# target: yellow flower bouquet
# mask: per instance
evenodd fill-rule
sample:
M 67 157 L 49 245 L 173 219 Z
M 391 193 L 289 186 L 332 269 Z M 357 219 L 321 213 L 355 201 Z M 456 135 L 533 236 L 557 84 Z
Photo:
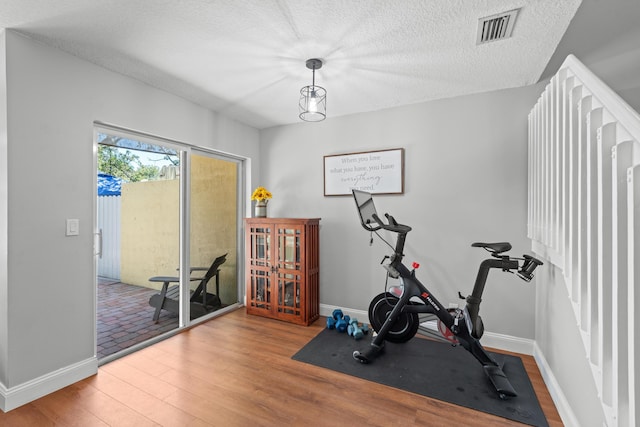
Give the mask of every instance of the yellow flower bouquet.
M 267 217 L 267 207 L 268 199 L 272 199 L 272 195 L 265 187 L 259 186 L 261 187 L 256 188 L 252 194 L 251 199 L 256 201 L 255 208 L 255 217 Z
M 262 202 L 272 198 L 272 193 L 268 191 L 265 187 L 260 186 L 255 189 L 253 193 L 252 192 L 251 200 L 255 200 L 259 202 Z

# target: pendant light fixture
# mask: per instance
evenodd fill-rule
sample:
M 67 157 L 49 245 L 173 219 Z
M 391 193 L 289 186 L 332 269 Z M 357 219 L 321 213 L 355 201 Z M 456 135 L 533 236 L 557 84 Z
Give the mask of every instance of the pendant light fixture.
M 313 58 L 306 61 L 306 67 L 312 70 L 312 85 L 303 87 L 300 91 L 299 110 L 299 117 L 304 121 L 315 122 L 324 120 L 326 117 L 326 91 L 324 88 L 315 85 L 315 70 L 320 69 L 323 64 L 322 60 Z

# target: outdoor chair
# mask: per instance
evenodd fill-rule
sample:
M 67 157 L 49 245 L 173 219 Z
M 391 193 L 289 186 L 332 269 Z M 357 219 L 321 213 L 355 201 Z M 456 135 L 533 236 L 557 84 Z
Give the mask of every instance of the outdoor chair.
M 196 318 L 222 307 L 221 301 L 219 297 L 219 268 L 226 260 L 227 253 L 216 258 L 212 263 L 210 267 L 190 267 L 190 275 L 197 271 L 206 271 L 203 277 L 190 277 L 190 281 L 201 281 L 196 289 L 190 293 L 190 307 L 191 319 Z M 155 310 L 153 320 L 157 324 L 162 309 L 178 314 L 179 312 L 179 277 L 173 276 L 154 276 L 148 280 L 152 282 L 163 282 L 160 292 L 151 296 L 149 303 Z M 207 284 L 215 275 L 216 293 L 214 294 L 207 292 Z M 176 285 L 169 286 L 172 283 L 176 283 Z

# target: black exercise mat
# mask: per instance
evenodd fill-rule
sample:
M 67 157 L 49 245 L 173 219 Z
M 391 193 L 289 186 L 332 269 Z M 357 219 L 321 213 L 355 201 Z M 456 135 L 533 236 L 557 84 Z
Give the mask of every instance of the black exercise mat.
M 536 396 L 521 359 L 515 356 L 490 353 L 499 364 L 504 364 L 503 370 L 518 394 L 517 397 L 501 400 L 485 374 L 481 364 L 464 348 L 425 339 L 415 338 L 404 344 L 386 343 L 384 350 L 372 364 L 361 364 L 352 357 L 353 350 L 365 350 L 370 344 L 371 336 L 356 341 L 344 333 L 325 329 L 291 358 L 296 360 L 422 395 L 535 426 L 548 426 L 547 422 Z

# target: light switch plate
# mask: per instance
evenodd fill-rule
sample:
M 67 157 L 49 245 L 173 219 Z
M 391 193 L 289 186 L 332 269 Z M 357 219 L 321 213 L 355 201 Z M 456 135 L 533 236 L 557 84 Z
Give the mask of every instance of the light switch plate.
M 79 235 L 79 219 L 67 219 L 66 222 L 66 236 L 75 236 Z

